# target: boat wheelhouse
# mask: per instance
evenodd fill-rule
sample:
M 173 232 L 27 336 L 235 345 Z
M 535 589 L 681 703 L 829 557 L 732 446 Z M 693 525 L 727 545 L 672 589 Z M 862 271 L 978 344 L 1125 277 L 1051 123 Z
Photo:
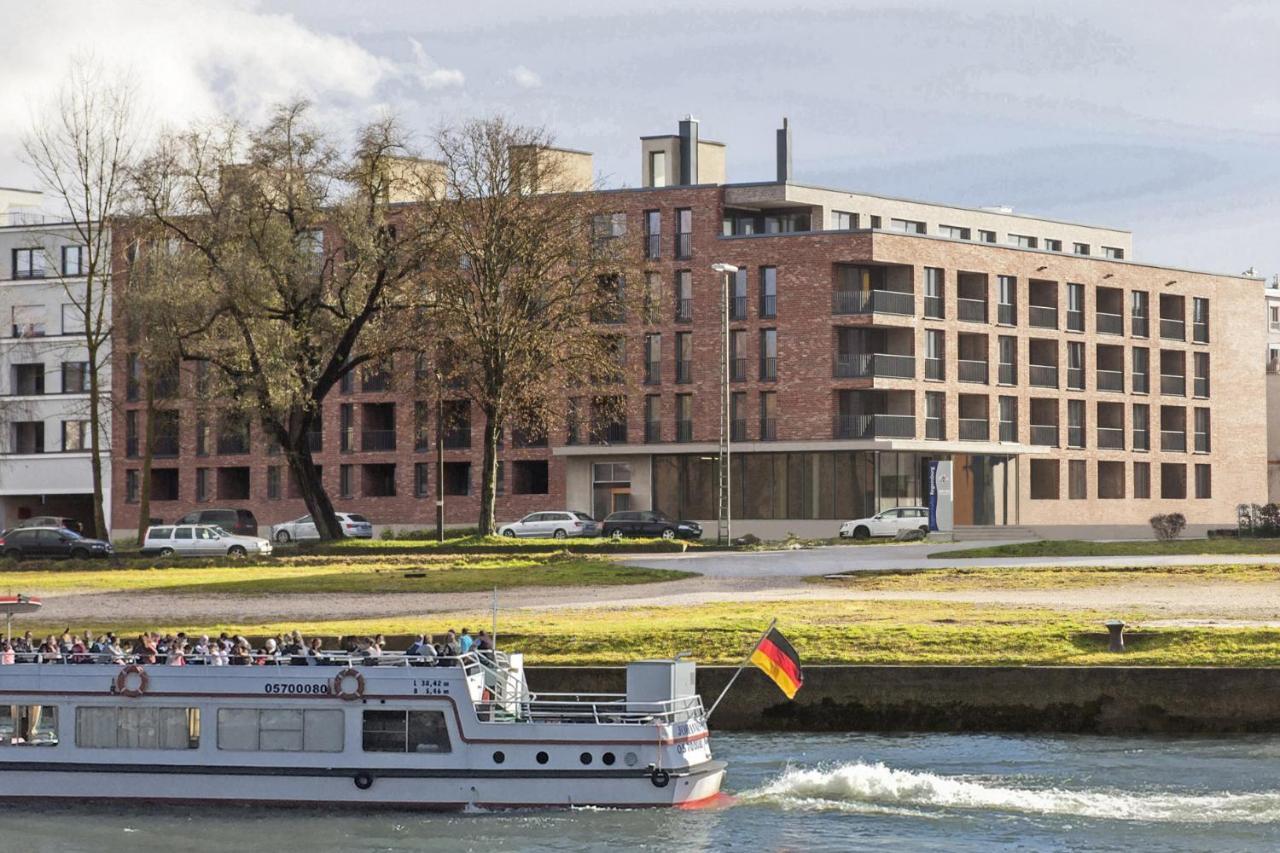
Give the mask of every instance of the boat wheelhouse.
M 694 662 L 685 659 L 635 662 L 628 667 L 626 694 L 534 694 L 527 688 L 521 655 L 487 651 L 436 660 L 400 655 L 366 658 L 343 655 L 273 659 L 255 666 L 210 666 L 190 656 L 184 666 L 137 663 L 135 659 L 57 663 L 24 661 L 0 668 L 0 797 L 71 800 L 210 801 L 439 809 L 575 806 L 633 807 L 683 805 L 708 801 L 718 795 L 725 763 L 712 760 L 705 711 L 694 687 Z

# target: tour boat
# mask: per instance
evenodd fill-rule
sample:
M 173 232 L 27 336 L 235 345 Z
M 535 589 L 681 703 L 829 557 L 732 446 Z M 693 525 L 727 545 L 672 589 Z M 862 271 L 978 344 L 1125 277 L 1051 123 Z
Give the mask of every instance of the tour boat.
M 17 800 L 189 802 L 443 809 L 590 806 L 613 807 L 693 806 L 717 799 L 726 764 L 712 759 L 705 711 L 694 685 L 695 664 L 687 659 L 637 661 L 627 666 L 625 695 L 530 693 L 520 655 L 486 651 L 435 661 L 401 655 L 372 658 L 327 654 L 319 665 L 288 656 L 252 666 L 210 666 L 191 656 L 184 666 L 122 662 L 20 662 L 0 668 L 0 799 Z

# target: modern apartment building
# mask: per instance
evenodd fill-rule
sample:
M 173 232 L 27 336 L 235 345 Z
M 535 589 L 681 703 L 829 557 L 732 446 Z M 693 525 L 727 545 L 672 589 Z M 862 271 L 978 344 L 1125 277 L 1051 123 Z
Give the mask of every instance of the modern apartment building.
M 74 229 L 58 217 L 41 212 L 41 193 L 0 188 L 0 529 L 35 515 L 55 515 L 76 518 L 91 532 L 93 519 L 90 449 L 88 363 L 77 304 L 83 304 L 85 249 L 77 243 Z M 110 464 L 104 458 L 104 494 L 109 495 Z M 104 511 L 109 516 L 109 496 Z
M 1107 525 L 1145 531 L 1153 513 L 1180 511 L 1195 525 L 1233 524 L 1236 505 L 1266 496 L 1264 376 L 1256 354 L 1265 349 L 1266 327 L 1257 319 L 1261 280 L 1167 268 L 1136 261 L 1129 232 L 1020 215 L 1003 208 L 964 208 L 807 186 L 792 182 L 790 133 L 779 130 L 775 181 L 728 183 L 724 145 L 699 138 L 697 121 L 686 119 L 675 134 L 641 138 L 641 187 L 598 192 L 610 239 L 637 240 L 644 250 L 649 310 L 615 318 L 608 331 L 625 337 L 625 382 L 599 393 L 625 397 L 625 420 L 592 409 L 592 395 L 566 397 L 564 418 L 543 441 L 508 433 L 501 456 L 499 518 L 509 519 L 540 508 L 570 507 L 602 516 L 618 508 L 657 508 L 675 516 L 713 522 L 717 511 L 723 277 L 711 264 L 731 263 L 729 353 L 732 512 L 735 533 L 831 535 L 839 522 L 890 507 L 925 503 L 930 462 L 953 462 L 957 525 Z M 436 496 L 435 400 L 413 398 L 410 363 L 355 378 L 326 401 L 317 457 L 337 506 L 398 527 L 430 525 Z M 152 472 L 153 515 L 168 519 L 206 503 L 249 505 L 265 523 L 305 513 L 279 457 L 273 457 L 253 424 L 220 421 L 184 402 L 182 375 L 163 419 L 168 448 Z M 443 489 L 449 523 L 471 524 L 476 516 L 481 421 L 466 400 L 447 400 Z M 116 527 L 136 525 L 138 403 L 125 399 L 115 439 L 131 450 L 116 459 Z M 117 387 L 128 387 L 129 355 L 120 348 L 116 362 Z

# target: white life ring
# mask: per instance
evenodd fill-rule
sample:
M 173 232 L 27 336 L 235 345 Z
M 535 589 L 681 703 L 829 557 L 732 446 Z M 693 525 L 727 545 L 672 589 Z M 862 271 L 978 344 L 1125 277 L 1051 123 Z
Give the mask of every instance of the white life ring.
M 149 677 L 142 667 L 136 664 L 131 664 L 124 667 L 117 675 L 115 681 L 115 688 L 117 693 L 130 698 L 136 698 L 142 696 L 147 690 L 149 683 Z
M 353 668 L 345 668 L 334 677 L 332 684 L 333 693 L 344 700 L 354 700 L 362 697 L 365 690 L 365 680 L 362 674 Z

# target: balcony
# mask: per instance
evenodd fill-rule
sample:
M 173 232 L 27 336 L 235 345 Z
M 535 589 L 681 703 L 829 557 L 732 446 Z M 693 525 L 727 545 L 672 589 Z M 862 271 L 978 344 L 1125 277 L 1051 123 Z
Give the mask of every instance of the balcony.
M 394 429 L 364 429 L 361 433 L 361 450 L 366 451 L 390 451 L 396 449 L 396 433 Z
M 859 440 L 878 438 L 913 438 L 915 434 L 915 415 L 865 414 L 853 415 L 837 415 L 835 421 L 835 438 Z
M 1160 323 L 1160 334 L 1161 338 L 1181 341 L 1185 341 L 1185 321 L 1178 319 L 1171 319 L 1161 318 Z
M 958 320 L 983 323 L 987 322 L 987 301 L 982 299 L 957 298 L 957 314 Z
M 1043 446 L 1057 447 L 1059 443 L 1059 427 L 1055 425 L 1032 424 L 1030 427 L 1030 441 L 1032 445 Z
M 1168 452 L 1186 452 L 1186 435 L 1185 431 L 1168 430 L 1161 430 L 1161 450 Z
M 1030 385 L 1035 387 L 1058 388 L 1058 368 L 1053 365 L 1042 365 L 1032 363 L 1029 367 L 1029 379 Z
M 1124 392 L 1124 376 L 1123 371 L 1098 369 L 1096 372 L 1096 377 L 1097 387 L 1099 391 Z
M 969 441 L 988 441 L 990 436 L 989 421 L 985 419 L 965 418 L 959 418 L 959 439 Z
M 1039 328 L 1058 329 L 1058 309 L 1055 307 L 1043 306 L 1032 304 L 1028 310 L 1028 321 L 1030 326 Z
M 691 419 L 676 420 L 676 441 L 682 443 L 692 442 L 693 438 L 693 423 Z
M 1096 320 L 1097 332 L 1101 334 L 1106 334 L 1123 335 L 1123 316 L 1120 314 L 1108 313 L 1099 311 L 1096 315 Z
M 986 384 L 989 380 L 988 361 L 959 359 L 957 374 L 959 382 L 977 383 Z
M 836 378 L 861 378 L 872 377 L 914 379 L 914 356 L 878 353 L 840 353 L 836 355 L 835 374 Z
M 688 232 L 676 233 L 676 259 L 688 259 L 691 257 L 692 245 L 692 234 Z
M 1185 396 L 1186 392 L 1186 382 L 1185 375 L 1165 374 L 1161 374 L 1161 393 L 1165 395 L 1178 396 Z
M 1123 450 L 1125 446 L 1124 437 L 1124 429 L 1119 427 L 1097 427 L 1097 446 L 1101 449 L 1116 449 Z

